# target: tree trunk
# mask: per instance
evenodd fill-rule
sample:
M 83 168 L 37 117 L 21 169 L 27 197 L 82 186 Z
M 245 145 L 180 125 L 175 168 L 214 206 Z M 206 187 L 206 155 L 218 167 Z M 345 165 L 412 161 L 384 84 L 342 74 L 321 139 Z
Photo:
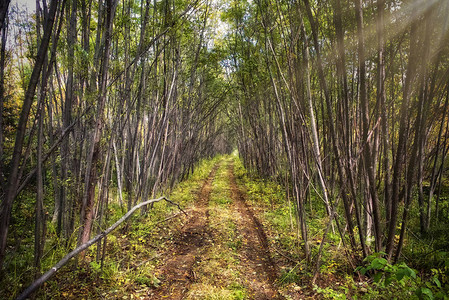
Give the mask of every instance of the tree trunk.
M 358 41 L 359 78 L 360 82 L 360 102 L 362 113 L 362 124 L 363 130 L 362 145 L 364 157 L 364 164 L 366 175 L 368 178 L 367 182 L 370 199 L 369 200 L 371 205 L 366 206 L 372 208 L 375 239 L 375 247 L 377 253 L 381 248 L 382 234 L 380 226 L 379 208 L 378 201 L 378 196 L 376 188 L 375 169 L 375 162 L 372 156 L 372 143 L 369 138 L 368 134 L 370 121 L 369 120 L 369 108 L 367 96 L 366 77 L 365 52 L 365 47 L 363 27 L 363 17 L 362 4 L 361 0 L 355 0 L 355 5 L 357 25 Z
M 36 87 L 38 83 L 41 72 L 45 59 L 45 54 L 48 48 L 55 19 L 57 8 L 59 1 L 53 0 L 51 2 L 43 36 L 38 51 L 36 60 L 30 79 L 23 103 L 15 139 L 14 149 L 10 167 L 11 171 L 7 181 L 7 187 L 6 194 L 2 201 L 0 216 L 0 266 L 2 269 L 6 251 L 7 238 L 12 206 L 16 195 L 16 191 L 20 180 L 18 171 L 22 156 L 23 144 L 25 138 L 27 123 L 31 108 L 34 98 Z M 55 43 L 58 41 L 52 41 Z
M 409 105 L 412 94 L 412 89 L 416 74 L 418 57 L 417 54 L 417 37 L 417 21 L 413 21 L 411 25 L 410 38 L 410 52 L 403 91 L 403 97 L 400 110 L 400 119 L 397 149 L 394 162 L 392 185 L 391 208 L 391 215 L 388 232 L 386 247 L 386 251 L 389 261 L 392 257 L 394 249 L 394 238 L 396 234 L 396 227 L 401 186 L 400 181 L 402 176 L 402 172 L 405 162 L 407 134 L 407 125 L 409 110 Z
M 104 111 L 106 99 L 106 90 L 108 69 L 112 32 L 112 28 L 116 5 L 116 0 L 106 0 L 106 17 L 104 39 L 104 46 L 101 71 L 100 88 L 98 92 L 99 96 L 98 98 L 96 119 L 94 131 L 92 138 L 92 143 L 89 155 L 87 169 L 86 186 L 83 200 L 81 224 L 81 231 L 82 233 L 78 244 L 84 244 L 89 240 L 92 226 L 93 216 L 93 209 L 95 201 L 95 190 L 98 177 L 97 171 L 98 165 L 102 158 L 101 147 L 101 141 L 104 123 Z

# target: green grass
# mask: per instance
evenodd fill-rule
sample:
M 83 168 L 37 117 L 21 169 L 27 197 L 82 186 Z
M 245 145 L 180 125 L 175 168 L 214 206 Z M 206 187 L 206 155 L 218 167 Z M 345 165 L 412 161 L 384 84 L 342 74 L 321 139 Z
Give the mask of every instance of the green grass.
M 229 159 L 227 158 L 220 166 L 216 173 L 215 181 L 213 181 L 209 204 L 209 226 L 212 232 L 214 238 L 214 242 L 212 246 L 207 248 L 206 252 L 201 255 L 208 259 L 201 262 L 194 268 L 194 272 L 198 274 L 199 282 L 192 284 L 186 299 L 247 299 L 248 295 L 247 291 L 242 280 L 242 275 L 239 270 L 239 257 L 238 250 L 241 246 L 242 242 L 242 237 L 238 235 L 237 227 L 231 207 L 232 203 L 229 185 L 228 167 Z
M 336 227 L 335 232 L 329 231 L 321 258 L 320 274 L 321 278 L 313 288 L 310 284 L 312 272 L 303 260 L 302 247 L 304 243 L 296 228 L 295 209 L 292 201 L 289 202 L 283 189 L 278 184 L 252 176 L 246 171 L 238 157 L 234 156 L 234 161 L 238 182 L 246 188 L 249 202 L 253 207 L 257 207 L 257 216 L 264 224 L 271 245 L 289 256 L 291 261 L 287 261 L 278 255 L 276 259 L 280 260 L 281 276 L 280 283 L 284 288 L 285 292 L 299 287 L 309 295 L 331 299 L 344 299 L 348 298 L 367 299 L 408 299 L 413 298 L 432 299 L 426 295 L 432 294 L 433 299 L 448 299 L 449 281 L 449 238 L 448 233 L 449 221 L 447 217 L 449 210 L 449 202 L 445 196 L 441 197 L 440 208 L 440 219 L 432 225 L 430 231 L 426 237 L 419 237 L 419 211 L 417 205 L 411 205 L 409 227 L 404 244 L 403 257 L 408 265 L 419 270 L 420 276 L 401 282 L 393 280 L 390 285 L 371 283 L 368 277 L 361 281 L 356 277 L 353 268 L 349 265 L 345 252 L 352 253 L 349 249 L 345 250 Z M 309 239 L 312 257 L 316 256 L 328 219 L 322 202 L 312 189 L 306 204 L 306 214 Z M 340 224 L 344 224 L 343 212 L 339 212 Z M 347 235 L 345 241 L 348 246 Z
M 412 205 L 410 212 L 410 223 L 403 250 L 406 263 L 419 271 L 416 280 L 410 280 L 403 285 L 394 281 L 389 285 L 372 284 L 367 278 L 361 281 L 356 277 L 348 263 L 339 233 L 329 231 L 324 248 L 320 270 L 323 279 L 312 286 L 310 282 L 312 271 L 305 261 L 302 249 L 304 244 L 297 229 L 294 200 L 288 200 L 284 188 L 277 183 L 250 176 L 236 155 L 203 160 L 193 174 L 186 180 L 177 184 L 169 194 L 170 199 L 187 209 L 193 205 L 199 191 L 214 165 L 221 161 L 213 183 L 209 207 L 209 226 L 214 236 L 214 245 L 205 249 L 208 260 L 201 261 L 193 268 L 201 280 L 193 284 L 187 299 L 247 299 L 250 295 L 243 279 L 239 253 L 244 241 L 238 230 L 237 214 L 231 201 L 228 168 L 230 163 L 234 163 L 236 179 L 247 196 L 248 204 L 255 208 L 254 213 L 263 224 L 271 247 L 272 255 L 278 263 L 280 274 L 279 284 L 283 294 L 299 289 L 308 295 L 331 299 L 337 299 L 346 296 L 359 299 L 419 298 L 414 291 L 421 291 L 421 298 L 425 300 L 428 289 L 436 299 L 446 299 L 449 288 L 449 242 L 447 213 L 449 209 L 449 200 L 444 193 L 440 203 L 440 220 L 433 224 L 427 236 L 420 238 L 417 205 Z M 158 260 L 158 254 L 165 251 L 171 237 L 184 218 L 180 215 L 168 221 L 163 220 L 179 213 L 178 208 L 161 201 L 144 215 L 135 214 L 126 227 L 121 227 L 108 237 L 107 254 L 102 267 L 96 260 L 96 245 L 87 250 L 86 263 L 80 263 L 77 269 L 74 260 L 58 272 L 53 280 L 48 281 L 38 294 L 38 299 L 67 298 L 120 298 L 125 295 L 139 297 L 145 294 L 149 287 L 157 287 L 160 282 L 153 274 Z M 24 201 L 27 195 L 23 193 L 21 204 L 14 207 L 15 214 L 24 215 L 24 219 L 15 219 L 11 237 L 21 237 L 21 243 L 13 246 L 17 249 L 8 255 L 6 276 L 0 280 L 0 299 L 12 299 L 30 283 L 33 276 L 33 236 L 29 224 L 33 223 L 31 202 Z M 321 201 L 312 191 L 306 206 L 309 238 L 312 255 L 316 255 L 328 219 Z M 73 235 L 68 242 L 57 238 L 55 225 L 48 223 L 45 256 L 42 262 L 42 271 L 46 271 L 75 246 L 77 235 Z M 108 209 L 108 224 L 112 224 L 124 214 L 117 202 L 111 202 Z M 117 199 L 112 193 L 111 199 Z
M 123 224 L 108 236 L 106 256 L 101 269 L 101 262 L 96 261 L 97 245 L 93 246 L 86 251 L 86 263 L 80 262 L 78 269 L 74 259 L 60 270 L 54 278 L 45 283 L 38 294 L 38 298 L 47 299 L 73 297 L 78 298 L 104 298 L 112 297 L 119 298 L 130 293 L 139 294 L 135 290 L 140 287 L 157 284 L 157 280 L 152 274 L 157 257 L 136 268 L 136 264 L 154 257 L 163 250 L 169 235 L 181 221 L 181 216 L 163 222 L 167 218 L 180 212 L 177 208 L 163 201 L 155 204 L 145 215 L 135 213 L 127 225 Z M 32 280 L 33 273 L 32 263 L 33 259 L 32 234 L 29 224 L 34 222 L 30 214 L 28 218 L 28 212 L 34 211 L 29 201 L 19 201 L 20 205 L 15 205 L 15 213 L 26 217 L 15 219 L 11 236 L 22 236 L 21 243 L 14 252 L 8 253 L 6 275 L 0 281 L 0 299 L 14 299 Z M 197 193 L 213 167 L 222 157 L 217 157 L 213 159 L 201 161 L 191 176 L 186 180 L 177 184 L 173 190 L 169 191 L 168 197 L 185 209 L 193 204 Z M 57 238 L 55 225 L 48 221 L 47 228 L 47 241 L 41 268 L 43 272 L 49 269 L 75 246 L 77 236 L 75 232 L 68 241 Z M 110 199 L 115 199 L 108 206 L 108 224 L 112 224 L 124 214 L 114 193 L 116 189 L 111 188 Z M 21 197 L 28 197 L 24 192 Z M 47 207 L 51 207 L 51 203 L 47 203 Z M 96 233 L 95 228 L 92 235 Z

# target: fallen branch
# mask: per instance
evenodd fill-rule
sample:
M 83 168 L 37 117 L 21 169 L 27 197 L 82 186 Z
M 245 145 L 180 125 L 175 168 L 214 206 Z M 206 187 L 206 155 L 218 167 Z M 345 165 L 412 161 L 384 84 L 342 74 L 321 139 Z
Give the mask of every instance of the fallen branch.
M 296 264 L 297 262 L 298 264 L 298 261 L 290 257 L 285 254 L 284 254 L 279 250 L 276 248 L 272 246 L 271 248 L 273 248 L 277 253 L 291 262 Z
M 181 215 L 181 213 L 177 213 L 168 217 L 163 220 L 160 221 L 155 224 L 156 225 L 160 224 L 177 217 L 180 215 Z M 185 211 L 184 213 L 186 214 Z
M 25 299 L 34 291 L 41 285 L 45 282 L 70 260 L 81 252 L 98 242 L 107 235 L 118 227 L 122 223 L 128 219 L 135 211 L 144 206 L 164 200 L 173 205 L 177 206 L 183 213 L 187 215 L 185 211 L 176 203 L 172 201 L 165 197 L 160 197 L 160 198 L 149 200 L 141 203 L 135 206 L 130 210 L 126 214 L 110 227 L 90 240 L 86 243 L 78 247 L 72 251 L 63 258 L 53 267 L 30 285 L 17 299 L 18 300 Z
M 132 268 L 132 269 L 136 269 L 144 264 L 153 260 L 160 257 L 162 255 L 158 253 L 156 254 L 150 258 L 146 260 L 141 262 Z

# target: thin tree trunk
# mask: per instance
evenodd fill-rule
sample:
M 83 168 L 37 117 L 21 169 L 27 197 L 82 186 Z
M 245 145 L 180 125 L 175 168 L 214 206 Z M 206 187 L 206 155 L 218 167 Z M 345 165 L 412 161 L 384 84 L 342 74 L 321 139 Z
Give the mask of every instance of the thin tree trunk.
M 71 10 L 70 14 L 67 14 L 70 18 L 69 26 L 67 32 L 67 41 L 68 49 L 67 53 L 68 61 L 68 73 L 67 77 L 65 98 L 63 114 L 63 128 L 67 128 L 72 122 L 72 111 L 74 92 L 74 64 L 75 56 L 74 51 L 76 40 L 76 26 L 77 2 L 76 0 L 72 0 L 67 10 Z M 70 157 L 69 137 L 64 139 L 61 145 L 61 173 L 62 177 L 61 194 L 58 205 L 57 228 L 57 233 L 59 236 L 63 227 L 64 214 L 67 203 L 70 187 L 69 183 L 70 181 L 69 175 Z
M 5 22 L 6 24 L 5 20 L 7 19 L 8 10 L 10 2 L 10 0 L 5 0 L 0 3 L 0 31 L 4 29 L 6 27 Z
M 376 188 L 375 169 L 375 162 L 372 157 L 372 144 L 368 137 L 369 127 L 369 108 L 367 96 L 366 76 L 365 53 L 365 47 L 363 27 L 363 17 L 362 4 L 361 0 L 355 0 L 355 7 L 357 24 L 358 42 L 359 75 L 360 85 L 360 101 L 362 113 L 362 123 L 363 131 L 362 144 L 364 156 L 364 164 L 366 172 L 369 195 L 370 195 L 371 206 L 373 214 L 373 220 L 375 239 L 375 248 L 377 252 L 381 249 L 382 234 L 381 234 L 378 199 L 378 196 Z
M 388 228 L 391 218 L 391 208 L 390 185 L 390 152 L 388 122 L 388 110 L 386 104 L 385 73 L 385 55 L 384 26 L 384 18 L 385 0 L 379 0 L 377 3 L 377 31 L 378 53 L 378 71 L 377 94 L 377 99 L 380 104 L 382 137 L 383 155 L 384 188 L 385 219 Z
M 6 21 L 3 26 L 0 30 L 1 39 L 0 52 L 0 193 L 4 194 L 6 189 L 4 179 L 4 156 L 3 154 L 4 150 L 3 146 L 4 142 L 3 131 L 4 133 L 3 122 L 3 111 L 5 99 L 6 98 L 4 84 L 6 60 L 6 52 L 7 34 L 8 26 L 6 17 Z
M 407 124 L 409 109 L 409 105 L 412 94 L 412 88 L 416 73 L 417 55 L 417 21 L 414 21 L 411 26 L 410 39 L 410 52 L 403 91 L 403 97 L 400 110 L 399 138 L 398 141 L 394 164 L 392 184 L 391 213 L 386 246 L 386 251 L 389 261 L 392 257 L 394 249 L 394 239 L 396 234 L 396 230 L 399 201 L 401 185 L 400 180 L 402 176 L 402 172 L 405 162 L 406 145 L 407 135 Z
M 316 125 L 316 121 L 313 106 L 311 91 L 311 84 L 310 80 L 308 42 L 304 27 L 302 16 L 300 16 L 301 20 L 301 28 L 302 36 L 304 44 L 303 56 L 306 75 L 305 79 L 306 81 L 306 96 L 308 105 L 306 105 L 310 117 L 310 121 L 312 134 L 312 140 L 313 148 L 315 156 L 315 160 L 317 167 L 319 182 L 323 192 L 323 197 L 325 201 L 326 205 L 327 212 L 329 217 L 331 217 L 332 213 L 329 197 L 328 189 L 324 175 L 319 144 L 318 133 Z M 332 229 L 333 227 L 333 223 L 331 223 Z
M 6 194 L 2 201 L 0 216 L 0 268 L 3 268 L 3 262 L 5 257 L 8 231 L 12 207 L 16 195 L 16 191 L 20 180 L 18 171 L 22 156 L 23 144 L 25 137 L 28 120 L 36 89 L 45 59 L 45 54 L 48 48 L 59 1 L 52 0 L 50 6 L 47 20 L 45 26 L 44 34 L 41 41 L 37 55 L 37 57 L 30 79 L 23 103 L 15 139 L 14 149 L 11 162 L 11 172 L 8 177 Z M 58 41 L 52 41 L 55 43 Z
M 45 244 L 45 230 L 44 203 L 44 193 L 43 170 L 43 164 L 42 160 L 43 156 L 43 119 L 45 115 L 45 112 L 43 103 L 44 99 L 40 99 L 39 109 L 40 113 L 39 114 L 38 136 L 37 155 L 37 190 L 36 197 L 35 220 L 35 226 L 34 255 L 34 259 L 35 275 L 36 279 L 40 274 L 40 270 L 41 258 L 43 253 L 43 249 Z
M 431 175 L 429 192 L 429 196 L 427 202 L 428 207 L 427 208 L 427 217 L 426 215 L 427 220 L 426 225 L 427 223 L 427 231 L 430 227 L 431 219 L 431 209 L 432 201 L 437 183 L 442 176 L 441 172 L 437 172 L 437 167 L 439 152 L 442 147 L 443 153 L 441 161 L 442 161 L 441 166 L 444 164 L 444 152 L 445 148 L 446 136 L 443 144 L 441 147 L 441 138 L 443 130 L 444 125 L 446 121 L 446 112 L 442 115 L 438 137 L 437 144 L 435 148 L 435 154 L 433 166 Z M 446 98 L 443 111 L 447 112 L 449 101 L 449 83 L 446 89 Z M 435 214 L 437 214 L 436 211 L 437 205 L 435 205 Z M 447 133 L 447 127 L 446 129 L 446 135 Z M 437 218 L 434 219 L 438 221 Z M 441 168 L 438 169 L 441 170 Z
M 92 138 L 92 143 L 89 155 L 89 162 L 87 166 L 87 172 L 86 185 L 83 202 L 81 222 L 82 226 L 81 230 L 82 234 L 80 238 L 79 244 L 84 244 L 89 240 L 93 218 L 93 209 L 95 201 L 95 189 L 98 175 L 97 172 L 97 165 L 101 160 L 101 141 L 104 123 L 104 111 L 106 99 L 106 90 L 108 69 L 112 32 L 112 27 L 116 4 L 116 0 L 106 0 L 106 14 L 105 33 L 104 40 L 105 44 L 103 54 L 101 73 L 101 77 L 97 110 L 96 122 L 94 132 Z
M 333 152 L 337 165 L 337 169 L 340 180 L 341 183 L 346 177 L 343 165 L 342 165 L 340 153 L 337 142 L 337 136 L 334 124 L 335 124 L 334 118 L 332 110 L 332 105 L 330 96 L 330 92 L 327 85 L 324 73 L 318 37 L 318 31 L 316 22 L 314 17 L 313 17 L 310 5 L 309 0 L 304 0 L 305 5 L 308 18 L 311 25 L 312 33 L 317 59 L 318 76 L 321 87 L 324 93 L 324 96 L 326 103 L 327 116 L 329 120 L 328 124 L 330 131 Z M 351 202 L 346 192 L 342 192 L 343 201 L 346 219 L 348 225 L 351 244 L 352 248 L 356 249 L 356 242 L 354 236 L 354 227 L 350 210 Z M 365 239 L 363 235 L 363 230 L 359 230 L 362 229 L 357 200 L 355 198 L 353 202 L 355 206 L 355 211 L 357 223 L 359 228 L 358 232 L 360 236 L 360 240 L 362 247 L 364 257 L 367 255 L 365 244 Z M 347 174 L 351 179 L 352 175 Z
M 117 149 L 115 141 L 113 142 L 114 156 L 116 168 L 117 178 L 118 193 L 119 199 L 119 203 L 122 210 L 123 210 L 123 205 L 122 186 L 121 170 L 120 166 L 117 153 Z

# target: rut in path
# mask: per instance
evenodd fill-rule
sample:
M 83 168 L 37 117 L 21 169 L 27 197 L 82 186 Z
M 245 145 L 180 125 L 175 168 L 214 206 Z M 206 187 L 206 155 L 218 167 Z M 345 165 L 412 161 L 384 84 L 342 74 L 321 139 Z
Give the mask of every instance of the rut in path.
M 224 173 L 220 172 L 217 176 L 217 183 L 219 187 L 225 179 L 227 189 L 231 194 L 219 194 L 229 200 L 228 204 L 217 204 L 217 198 L 210 199 L 212 187 L 218 167 L 218 163 L 212 170 L 200 191 L 195 207 L 190 213 L 186 224 L 175 236 L 160 266 L 156 268 L 155 274 L 162 282 L 161 286 L 148 292 L 150 299 L 200 299 L 213 290 L 219 295 L 220 288 L 232 293 L 232 282 L 244 286 L 246 296 L 250 299 L 262 300 L 267 299 L 283 299 L 275 285 L 277 278 L 277 268 L 270 255 L 268 241 L 262 225 L 245 200 L 244 194 L 239 188 L 235 178 L 233 164 L 228 161 L 220 170 L 228 170 Z M 233 251 L 228 247 L 229 219 L 235 224 L 234 233 L 241 238 L 242 244 Z M 239 277 L 232 279 L 232 272 L 237 272 Z M 228 262 L 226 254 L 232 257 Z M 209 218 L 209 209 L 212 214 Z M 215 196 L 217 192 L 214 185 Z
M 175 237 L 173 245 L 169 251 L 165 256 L 167 258 L 161 267 L 156 271 L 157 277 L 161 278 L 163 283 L 160 287 L 150 292 L 150 299 L 182 299 L 188 291 L 190 284 L 197 279 L 192 267 L 199 258 L 206 247 L 211 244 L 211 235 L 208 226 L 208 204 L 214 178 L 219 165 L 217 164 L 212 170 L 200 191 L 195 207 L 189 214 L 189 219 L 182 229 Z
M 229 171 L 231 190 L 231 197 L 236 208 L 242 217 L 238 222 L 238 227 L 245 240 L 243 247 L 243 260 L 240 264 L 245 264 L 246 269 L 250 271 L 246 273 L 247 288 L 252 292 L 252 298 L 257 299 L 283 299 L 276 288 L 275 284 L 278 277 L 278 273 L 276 265 L 271 257 L 267 238 L 262 225 L 249 206 L 246 202 L 243 194 L 240 190 L 237 184 L 234 173 L 234 166 L 230 163 Z

